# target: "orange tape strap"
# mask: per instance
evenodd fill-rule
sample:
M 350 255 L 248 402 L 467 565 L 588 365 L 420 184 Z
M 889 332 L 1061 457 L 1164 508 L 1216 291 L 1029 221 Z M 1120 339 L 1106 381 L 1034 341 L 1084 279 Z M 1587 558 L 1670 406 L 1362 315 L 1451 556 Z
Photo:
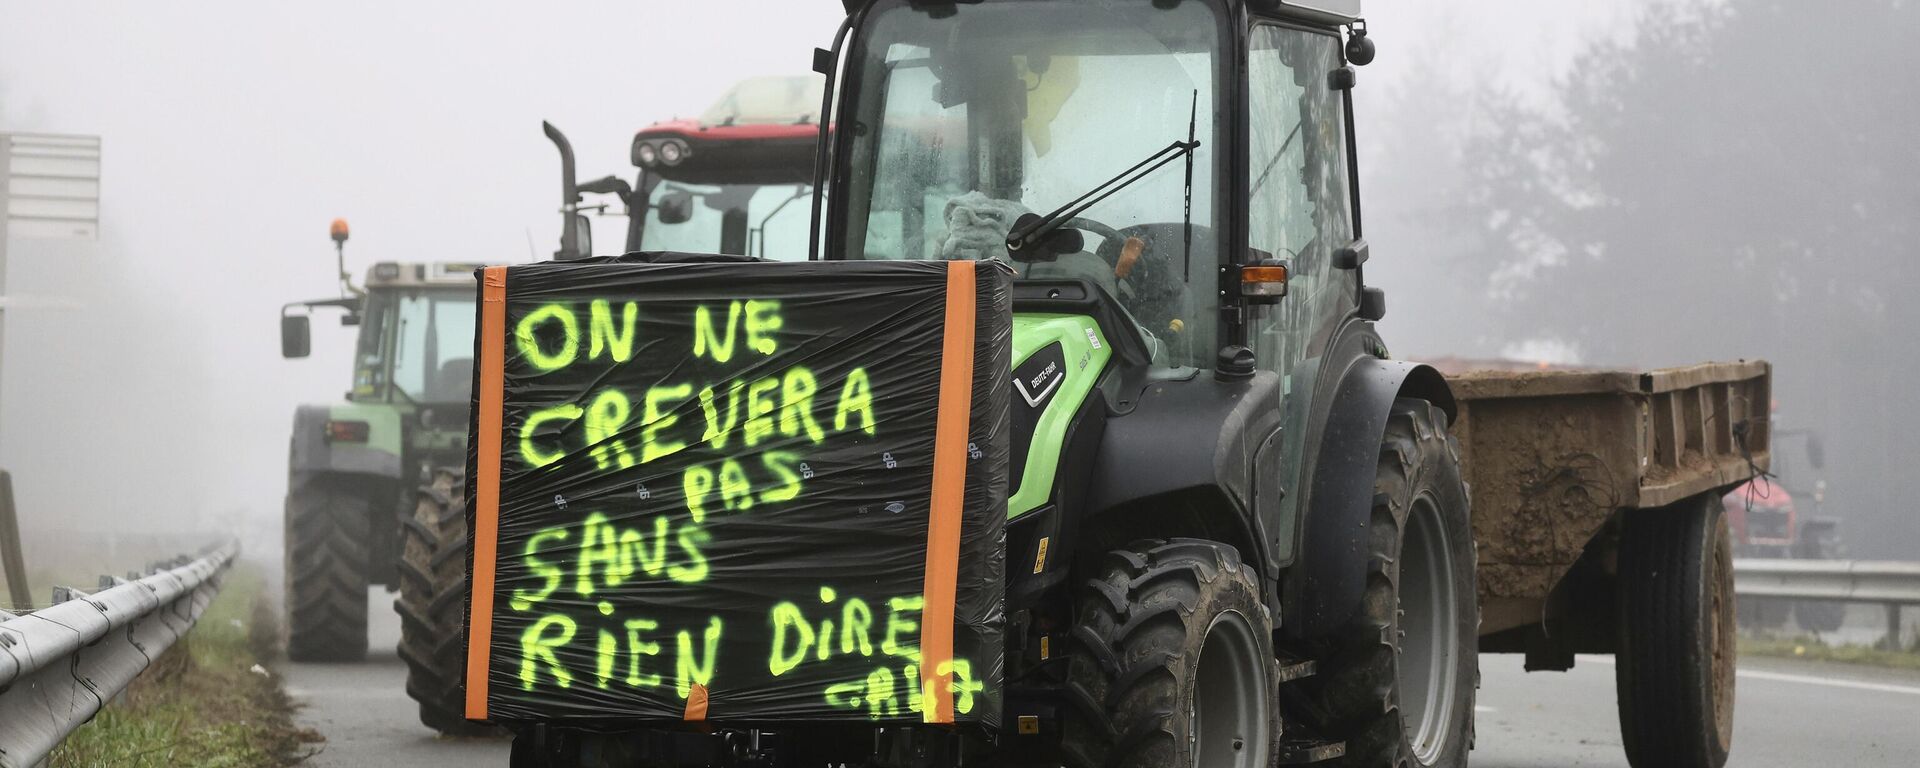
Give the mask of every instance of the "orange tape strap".
M 506 266 L 486 267 L 483 273 L 479 368 L 475 489 L 470 618 L 466 678 L 466 716 L 470 719 L 485 719 L 488 715 L 488 691 L 498 529 L 502 451 L 504 355 L 506 300 Z
M 974 261 L 949 261 L 928 538 L 923 593 L 924 603 L 921 626 L 921 669 L 924 722 L 950 724 L 954 719 L 951 685 L 956 585 L 965 492 L 967 452 L 974 363 L 976 282 Z
M 706 686 L 695 682 L 691 686 L 683 717 L 684 721 L 703 721 L 707 719 L 709 704 L 709 692 Z

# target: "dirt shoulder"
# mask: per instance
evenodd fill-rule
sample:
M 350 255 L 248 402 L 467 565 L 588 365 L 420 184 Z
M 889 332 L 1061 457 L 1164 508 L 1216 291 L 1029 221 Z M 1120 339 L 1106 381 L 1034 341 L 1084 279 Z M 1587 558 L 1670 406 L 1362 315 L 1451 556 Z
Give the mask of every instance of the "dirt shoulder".
M 228 573 L 225 585 L 191 632 L 166 653 L 127 690 L 126 694 L 69 737 L 50 757 L 53 768 L 92 766 L 281 766 L 296 763 L 319 735 L 293 725 L 291 704 L 277 675 L 269 670 L 277 635 L 276 614 L 262 596 L 264 581 L 259 565 L 240 562 Z

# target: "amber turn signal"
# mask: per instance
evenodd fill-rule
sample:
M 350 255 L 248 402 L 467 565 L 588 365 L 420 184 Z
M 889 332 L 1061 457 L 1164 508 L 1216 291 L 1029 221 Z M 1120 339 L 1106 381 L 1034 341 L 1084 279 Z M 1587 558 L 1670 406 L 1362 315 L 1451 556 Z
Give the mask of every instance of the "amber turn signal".
M 1278 298 L 1286 295 L 1289 270 L 1285 264 L 1271 263 L 1243 266 L 1240 271 L 1242 295 L 1250 297 L 1263 297 Z

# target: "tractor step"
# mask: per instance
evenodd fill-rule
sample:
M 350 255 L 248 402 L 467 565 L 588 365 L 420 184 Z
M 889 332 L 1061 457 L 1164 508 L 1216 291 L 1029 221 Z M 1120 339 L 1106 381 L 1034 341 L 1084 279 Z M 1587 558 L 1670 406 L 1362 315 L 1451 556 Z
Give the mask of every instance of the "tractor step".
M 1309 677 L 1317 674 L 1317 662 L 1310 660 L 1305 661 L 1282 661 L 1277 674 L 1277 682 L 1282 684 Z
M 1283 765 L 1291 765 L 1316 763 L 1343 757 L 1347 751 L 1344 741 L 1286 740 L 1281 744 L 1276 763 Z

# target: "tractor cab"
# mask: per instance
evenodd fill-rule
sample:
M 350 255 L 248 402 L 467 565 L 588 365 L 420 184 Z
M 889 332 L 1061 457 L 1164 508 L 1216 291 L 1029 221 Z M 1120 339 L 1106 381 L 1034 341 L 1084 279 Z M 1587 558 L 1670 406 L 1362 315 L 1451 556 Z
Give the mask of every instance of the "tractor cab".
M 345 397 L 352 403 L 415 406 L 425 404 L 466 404 L 473 374 L 471 341 L 474 328 L 473 272 L 481 265 L 466 263 L 404 263 L 380 262 L 369 268 L 362 288 L 343 281 L 345 297 L 292 303 L 282 309 L 282 353 L 287 358 L 305 358 L 310 352 L 310 315 L 316 309 L 342 309 L 341 325 L 358 328 L 352 384 Z
M 371 266 L 366 281 L 367 295 L 355 352 L 355 371 L 348 400 L 415 404 L 466 405 L 471 390 L 475 301 L 472 283 L 477 264 L 407 264 L 384 262 Z
M 1341 28 L 1352 16 L 1293 3 L 1120 3 L 1074 0 L 943 3 L 884 0 L 868 5 L 854 26 L 837 120 L 851 129 L 835 136 L 826 259 L 995 259 L 1012 265 L 1021 280 L 1034 284 L 1068 281 L 1089 287 L 1125 319 L 1105 332 L 1125 337 L 1158 369 L 1213 369 L 1236 376 L 1260 368 L 1290 376 L 1360 301 L 1358 231 L 1345 89 L 1351 85 Z
M 737 84 L 698 118 L 662 121 L 636 132 L 629 156 L 638 173 L 632 184 L 613 176 L 574 185 L 572 150 L 559 130 L 547 124 L 547 134 L 561 150 L 567 188 L 562 191 L 568 220 L 559 259 L 592 255 L 590 220 L 581 211 L 608 212 L 608 205 L 583 205 L 584 194 L 610 195 L 621 202 L 628 220 L 624 251 L 668 251 L 732 254 L 788 261 L 806 258 L 807 215 L 818 135 L 822 84 L 818 77 L 756 77 Z
M 1145 416 L 1131 423 L 1200 424 L 1184 408 L 1213 397 L 1216 383 L 1245 383 L 1252 403 L 1279 411 L 1282 488 L 1301 485 L 1308 427 L 1322 394 L 1316 384 L 1328 353 L 1347 358 L 1384 349 L 1367 322 L 1380 316 L 1384 299 L 1362 287 L 1360 266 L 1368 254 L 1359 227 L 1348 92 L 1372 48 L 1353 8 L 1343 14 L 1327 3 L 1201 1 L 1011 0 L 970 3 L 877 0 L 855 10 L 844 54 L 825 198 L 830 201 L 821 256 L 827 259 L 985 259 L 1015 270 L 1014 378 L 1040 377 L 1050 362 L 1063 372 L 1060 389 L 1016 405 L 1016 438 L 1057 457 L 1084 396 L 1098 386 L 1110 414 Z M 1267 545 L 1289 558 L 1294 545 L 1291 520 L 1305 493 L 1265 492 L 1283 523 Z M 1015 515 L 1040 508 L 1053 491 L 1044 476 L 1015 479 Z M 1038 454 L 1017 467 L 1051 465 L 1056 459 Z

